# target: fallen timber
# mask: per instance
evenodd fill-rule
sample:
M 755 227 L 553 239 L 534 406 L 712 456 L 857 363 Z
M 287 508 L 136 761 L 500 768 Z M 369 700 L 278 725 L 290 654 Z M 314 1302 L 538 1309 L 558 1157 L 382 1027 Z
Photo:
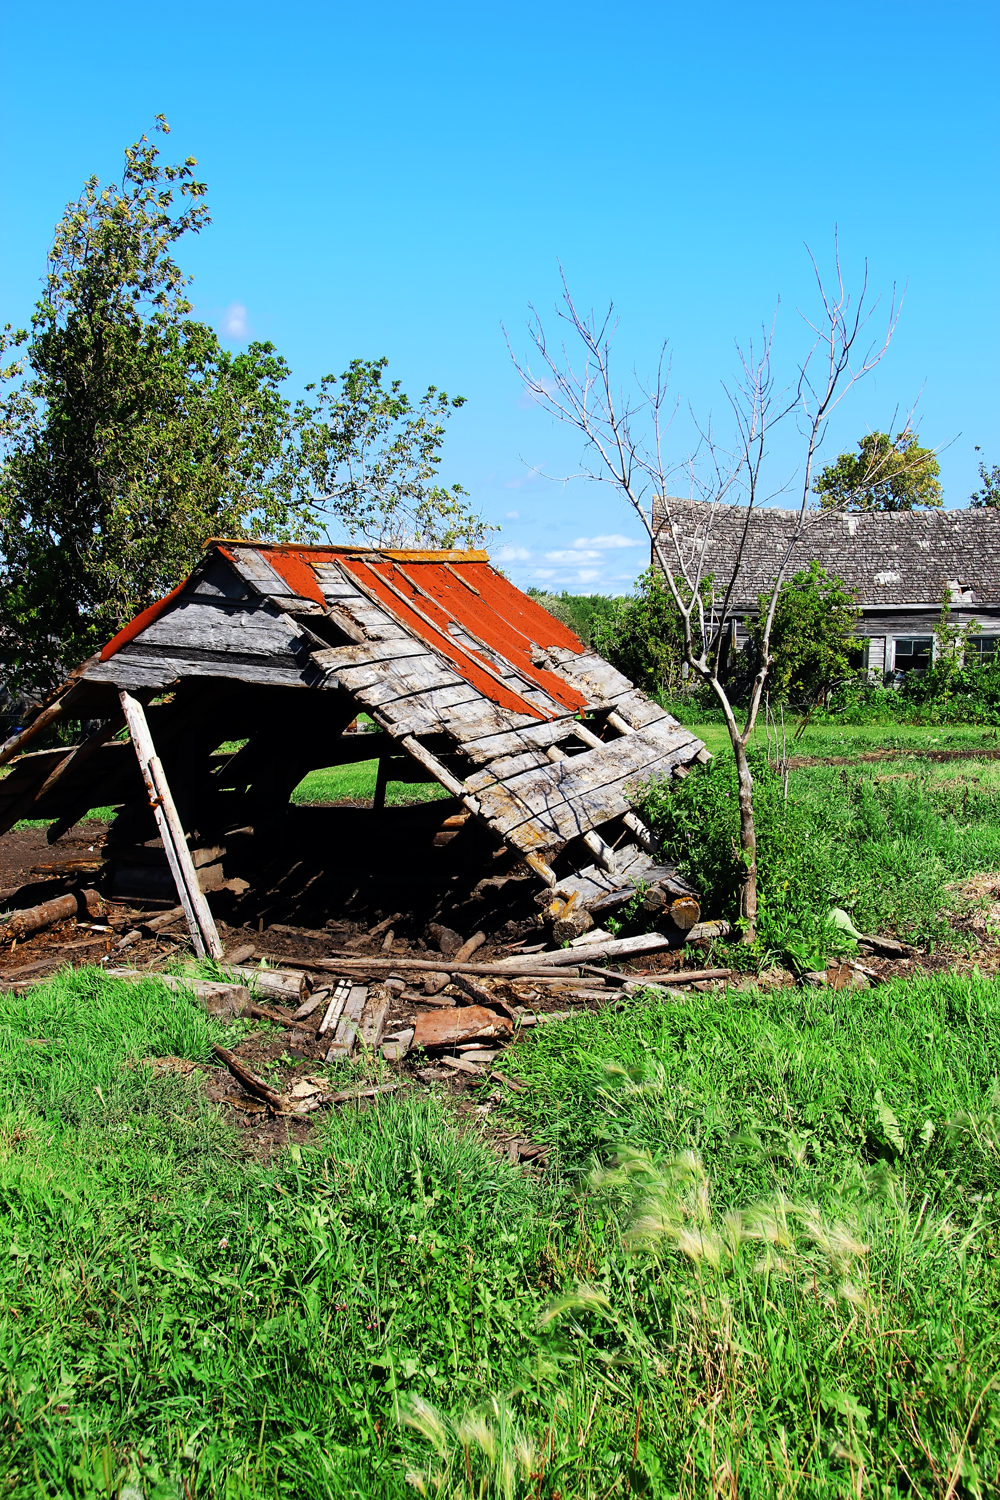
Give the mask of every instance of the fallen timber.
M 655 840 L 635 809 L 645 779 L 681 776 L 709 755 L 699 740 L 491 567 L 486 553 L 277 545 L 214 540 L 188 580 L 129 624 L 99 653 L 77 668 L 27 728 L 0 748 L 0 762 L 14 762 L 0 784 L 0 832 L 20 816 L 50 821 L 48 838 L 55 841 L 93 806 L 117 807 L 103 868 L 112 887 L 117 870 L 151 871 L 156 861 L 135 858 L 159 834 L 165 865 L 148 888 L 173 882 L 196 953 L 223 957 L 206 889 L 246 887 L 232 836 L 245 835 L 261 850 L 280 828 L 292 790 L 310 770 L 369 757 L 380 762 L 375 802 L 384 802 L 388 779 L 437 780 L 456 800 L 458 814 L 447 834 L 462 851 L 502 849 L 530 871 L 547 916 L 613 911 L 642 887 L 644 907 L 681 932 L 698 926 L 699 895 L 656 858 Z M 51 724 L 87 719 L 90 731 L 80 745 L 32 752 L 28 748 Z M 379 732 L 363 736 L 346 733 L 360 713 L 370 716 Z M 220 855 L 214 866 L 198 864 L 201 851 L 212 847 Z M 124 720 L 132 745 L 113 738 Z

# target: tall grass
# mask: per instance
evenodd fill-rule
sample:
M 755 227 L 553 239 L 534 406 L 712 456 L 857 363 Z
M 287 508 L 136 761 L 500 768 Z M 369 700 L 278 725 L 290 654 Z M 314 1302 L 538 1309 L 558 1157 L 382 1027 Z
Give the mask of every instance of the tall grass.
M 999 1005 L 992 982 L 949 979 L 856 994 L 730 992 L 588 1016 L 520 1042 L 507 1067 L 528 1084 L 507 1124 L 550 1143 L 553 1162 L 543 1181 L 522 1174 L 425 1091 L 329 1117 L 312 1146 L 290 1148 L 273 1169 L 239 1155 L 233 1130 L 202 1102 L 194 1080 L 155 1073 L 140 1060 L 156 1053 L 206 1060 L 216 1024 L 153 981 L 133 988 L 83 970 L 2 1002 L 0 1080 L 7 1106 L 0 1128 L 0 1425 L 6 1494 L 146 1496 L 487 1496 L 726 1495 L 987 1494 L 998 1482 L 998 1245 L 994 1207 L 1000 1174 Z

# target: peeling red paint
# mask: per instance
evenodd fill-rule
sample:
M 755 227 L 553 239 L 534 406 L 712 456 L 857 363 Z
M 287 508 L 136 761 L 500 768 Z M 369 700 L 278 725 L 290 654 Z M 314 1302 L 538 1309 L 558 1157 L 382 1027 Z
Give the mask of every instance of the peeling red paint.
M 100 659 L 106 661 L 155 621 L 171 601 L 175 599 L 186 586 L 186 580 L 138 615 L 120 630 L 101 650 Z
M 308 559 L 316 561 L 332 561 L 336 555 L 331 551 L 327 556 L 293 551 L 282 548 L 262 549 L 269 563 L 301 597 L 309 598 L 321 604 L 326 604 Z

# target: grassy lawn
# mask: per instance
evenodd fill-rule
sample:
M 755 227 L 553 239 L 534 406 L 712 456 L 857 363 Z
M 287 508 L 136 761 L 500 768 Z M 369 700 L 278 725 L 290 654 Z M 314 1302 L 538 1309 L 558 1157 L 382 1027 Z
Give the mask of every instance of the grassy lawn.
M 894 724 L 876 725 L 808 724 L 799 740 L 793 740 L 797 719 L 789 718 L 786 724 L 788 754 L 819 757 L 843 756 L 886 749 L 899 750 L 955 750 L 1000 749 L 1000 739 L 993 728 L 980 725 L 962 726 L 939 726 Z M 731 752 L 728 731 L 721 723 L 684 722 L 715 754 Z M 762 717 L 755 732 L 754 742 L 767 747 Z
M 378 767 L 377 759 L 350 765 L 311 771 L 293 792 L 291 802 L 298 804 L 330 802 L 346 800 L 370 802 L 374 796 Z M 386 804 L 393 806 L 446 798 L 450 795 L 439 783 L 408 783 L 389 781 L 386 791 Z
M 461 1126 L 449 1101 L 418 1087 L 365 1112 L 330 1114 L 309 1146 L 292 1148 L 271 1168 L 240 1155 L 235 1131 L 200 1100 L 195 1077 L 155 1076 L 145 1056 L 207 1060 L 217 1024 L 154 981 L 133 988 L 83 969 L 2 1001 L 0 1013 L 0 1196 L 2 1493 L 14 1496 L 377 1496 L 604 1497 L 612 1495 L 987 1496 L 1000 1482 L 1000 1266 L 996 1206 L 1000 1182 L 1000 1002 L 993 982 L 947 977 L 855 993 L 744 990 L 633 1004 L 531 1033 L 505 1065 L 530 1088 Z M 534 1177 L 508 1164 L 479 1133 L 498 1117 L 551 1146 L 550 1168 Z

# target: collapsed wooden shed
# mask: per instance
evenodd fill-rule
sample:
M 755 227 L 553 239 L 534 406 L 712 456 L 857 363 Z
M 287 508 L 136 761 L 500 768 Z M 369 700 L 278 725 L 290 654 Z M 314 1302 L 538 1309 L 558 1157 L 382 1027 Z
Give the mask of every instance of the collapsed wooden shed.
M 610 910 L 631 896 L 638 881 L 665 909 L 690 891 L 657 861 L 651 833 L 633 810 L 636 785 L 651 776 L 677 776 L 708 754 L 700 741 L 491 566 L 486 552 L 372 550 L 216 540 L 184 583 L 125 627 L 100 653 L 77 669 L 50 703 L 0 750 L 0 764 L 19 757 L 0 785 L 0 833 L 22 818 L 52 819 L 51 843 L 94 806 L 116 807 L 108 845 L 125 864 L 160 834 L 173 881 L 190 895 L 192 935 L 212 952 L 210 913 L 196 909 L 206 878 L 194 874 L 195 863 L 222 856 L 234 836 L 279 839 L 291 792 L 310 770 L 378 757 L 377 812 L 388 779 L 436 779 L 495 844 L 526 862 L 544 891 L 579 908 Z M 58 719 L 99 721 L 78 746 L 25 753 L 30 741 Z M 359 714 L 368 715 L 383 734 L 351 733 Z M 352 847 L 327 848 L 327 860 L 350 863 Z M 115 737 L 128 723 L 132 743 Z

